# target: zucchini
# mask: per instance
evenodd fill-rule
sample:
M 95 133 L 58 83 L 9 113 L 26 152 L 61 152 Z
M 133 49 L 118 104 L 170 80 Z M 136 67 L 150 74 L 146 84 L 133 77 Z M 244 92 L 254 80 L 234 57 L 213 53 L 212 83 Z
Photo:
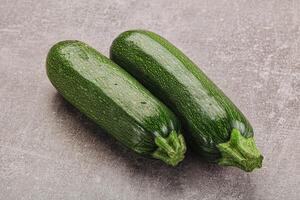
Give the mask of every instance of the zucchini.
M 52 84 L 65 99 L 100 126 L 115 138 L 122 144 L 139 154 L 159 159 L 170 165 L 175 166 L 183 159 L 186 148 L 185 144 L 178 121 L 173 113 L 129 74 L 109 59 L 84 43 L 79 41 L 63 41 L 54 45 L 50 50 L 48 54 L 46 64 L 47 74 Z
M 256 147 L 253 135 L 253 130 L 247 119 L 224 93 L 185 55 L 178 49 L 165 39 L 158 35 L 152 32 L 141 30 L 132 30 L 120 34 L 113 42 L 110 49 L 110 58 L 116 63 L 122 67 L 138 80 L 148 89 L 170 108 L 180 119 L 184 129 L 186 140 L 194 150 L 200 154 L 209 161 L 216 162 L 220 165 L 231 166 L 235 166 L 247 171 L 251 171 L 255 168 L 261 168 L 263 157 Z

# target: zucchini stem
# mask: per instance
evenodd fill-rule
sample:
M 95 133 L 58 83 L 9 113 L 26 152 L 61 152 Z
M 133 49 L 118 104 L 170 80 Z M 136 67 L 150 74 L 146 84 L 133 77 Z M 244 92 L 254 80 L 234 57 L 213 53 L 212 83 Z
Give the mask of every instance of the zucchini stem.
M 154 158 L 159 159 L 172 166 L 175 166 L 184 159 L 184 155 L 186 151 L 186 145 L 183 137 L 182 134 L 172 131 L 169 135 L 169 136 L 165 138 L 159 135 L 156 135 L 155 139 L 155 143 L 158 147 L 157 149 L 152 155 Z
M 219 144 L 217 146 L 221 153 L 221 159 L 217 160 L 219 165 L 228 166 L 235 166 L 247 172 L 251 172 L 252 171 L 256 168 L 260 168 L 262 167 L 262 163 L 263 157 L 257 148 L 253 137 L 247 138 L 241 135 L 241 134 L 238 129 L 233 129 L 231 135 L 230 139 L 228 142 Z

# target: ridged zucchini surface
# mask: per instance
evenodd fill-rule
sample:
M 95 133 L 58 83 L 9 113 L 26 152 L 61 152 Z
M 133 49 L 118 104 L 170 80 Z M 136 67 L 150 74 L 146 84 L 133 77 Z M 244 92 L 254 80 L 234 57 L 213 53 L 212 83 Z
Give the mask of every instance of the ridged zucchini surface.
M 131 30 L 120 34 L 113 42 L 110 51 L 110 58 L 133 76 L 177 114 L 183 125 L 185 132 L 186 140 L 192 147 L 197 152 L 210 161 L 217 162 L 221 165 L 227 165 L 236 166 L 246 171 L 252 171 L 254 168 L 261 167 L 263 157 L 257 149 L 253 137 L 253 129 L 249 122 L 239 109 L 232 102 L 191 60 L 172 44 L 160 36 L 152 32 L 143 30 Z
M 47 74 L 50 80 L 53 85 L 63 97 L 83 113 L 99 125 L 122 144 L 140 154 L 156 158 L 162 160 L 168 164 L 175 166 L 183 159 L 186 148 L 178 121 L 173 113 L 162 103 L 129 74 L 109 59 L 91 47 L 84 43 L 79 41 L 63 41 L 54 45 L 50 50 L 48 54 L 46 64 Z

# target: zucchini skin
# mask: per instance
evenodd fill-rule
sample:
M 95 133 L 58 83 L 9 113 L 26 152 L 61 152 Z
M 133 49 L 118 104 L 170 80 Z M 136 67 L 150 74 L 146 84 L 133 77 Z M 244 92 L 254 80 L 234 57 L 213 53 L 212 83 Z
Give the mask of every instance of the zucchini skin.
M 115 138 L 122 144 L 136 152 L 143 155 L 150 156 L 159 148 L 156 142 L 156 137 L 166 138 L 173 132 L 180 132 L 180 125 L 174 114 L 130 75 L 124 70 L 107 58 L 88 45 L 82 42 L 69 40 L 60 42 L 54 45 L 50 50 L 47 57 L 46 66 L 47 74 L 52 84 L 64 98 L 95 122 Z
M 164 38 L 152 32 L 143 30 L 132 30 L 121 33 L 113 42 L 110 49 L 110 58 L 116 63 L 127 71 L 142 83 L 148 89 L 174 111 L 181 121 L 183 125 L 187 142 L 191 145 L 194 150 L 199 153 L 206 159 L 213 162 L 219 162 L 223 155 L 218 145 L 230 141 L 232 130 L 238 130 L 244 139 L 253 138 L 253 129 L 249 122 L 241 112 L 223 92 L 185 55 L 178 49 Z M 251 167 L 247 166 L 243 168 L 246 171 L 252 171 L 255 164 L 251 164 Z M 262 164 L 258 161 L 257 167 Z M 262 160 L 262 156 L 258 158 Z M 227 161 L 225 165 L 229 165 Z

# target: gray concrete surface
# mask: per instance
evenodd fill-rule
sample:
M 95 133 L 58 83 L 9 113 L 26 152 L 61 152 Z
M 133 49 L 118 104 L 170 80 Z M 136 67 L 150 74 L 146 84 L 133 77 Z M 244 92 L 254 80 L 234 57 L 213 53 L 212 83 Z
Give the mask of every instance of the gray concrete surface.
M 0 199 L 100 199 L 107 200 L 124 199 L 167 200 L 171 199 L 200 200 L 299 200 L 300 106 L 300 0 L 259 0 L 255 1 L 193 0 L 176 1 L 172 0 L 130 1 L 95 0 L 61 1 L 34 1 L 0 0 L 0 172 Z M 107 55 L 109 46 L 113 38 L 121 32 L 133 28 L 142 28 L 154 31 L 169 39 L 195 61 L 225 92 L 242 109 L 254 126 L 257 144 L 265 156 L 263 168 L 252 173 L 246 173 L 234 168 L 223 168 L 200 161 L 195 154 L 189 153 L 185 161 L 176 168 L 171 168 L 157 161 L 144 159 L 121 147 L 113 140 L 61 98 L 47 79 L 44 66 L 47 51 L 55 42 L 66 39 L 78 39 L 88 43 Z

